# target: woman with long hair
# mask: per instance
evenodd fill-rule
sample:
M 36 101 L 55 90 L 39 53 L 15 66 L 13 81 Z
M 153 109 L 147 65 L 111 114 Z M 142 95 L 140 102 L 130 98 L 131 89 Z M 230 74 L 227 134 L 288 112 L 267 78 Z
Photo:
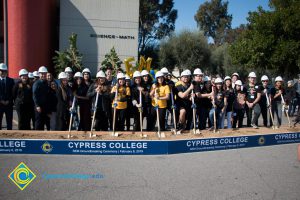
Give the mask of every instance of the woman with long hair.
M 159 120 L 160 129 L 161 131 L 165 131 L 165 118 L 167 105 L 167 101 L 170 97 L 170 90 L 169 86 L 165 83 L 164 76 L 163 72 L 158 71 L 155 76 L 156 80 L 154 84 L 152 85 L 151 89 L 150 96 L 152 99 L 151 120 L 150 118 L 151 130 L 153 130 L 156 122 L 156 120 Z M 159 114 L 159 118 L 160 119 L 156 119 L 156 109 L 158 109 Z
M 30 122 L 31 118 L 27 116 L 31 116 L 34 111 L 34 106 L 32 96 L 32 87 L 29 81 L 28 76 L 28 71 L 25 69 L 20 69 L 19 74 L 20 80 L 16 83 L 13 89 L 13 95 L 16 109 L 18 116 L 18 129 L 21 130 L 30 130 L 31 128 Z
M 60 81 L 60 85 L 58 86 L 57 95 L 57 101 L 58 101 L 57 105 L 56 126 L 56 130 L 64 131 L 68 129 L 69 122 L 70 116 L 70 112 L 69 110 L 72 104 L 72 93 L 71 89 L 68 84 L 68 77 L 66 73 L 65 72 L 61 72 L 58 77 L 58 78 Z

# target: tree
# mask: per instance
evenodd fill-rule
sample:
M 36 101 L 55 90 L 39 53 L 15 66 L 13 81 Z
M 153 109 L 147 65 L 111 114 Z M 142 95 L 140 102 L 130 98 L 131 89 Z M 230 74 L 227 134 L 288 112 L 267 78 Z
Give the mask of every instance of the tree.
M 174 4 L 173 0 L 140 0 L 139 19 L 139 35 L 138 48 L 140 53 L 143 54 L 146 46 L 150 43 L 160 40 L 167 36 L 169 36 L 171 32 L 175 30 L 175 22 L 177 18 L 177 10 L 173 9 Z
M 201 29 L 199 30 L 203 31 L 205 36 L 210 37 L 213 39 L 215 44 L 218 45 L 224 43 L 226 35 L 226 31 L 230 29 L 231 29 L 231 27 L 232 15 L 228 14 L 228 1 L 222 2 L 222 0 L 213 0 L 209 2 L 208 1 L 201 5 L 200 6 L 194 18 L 197 23 L 197 26 Z
M 55 71 L 58 75 L 59 72 L 65 71 L 63 70 L 67 67 L 71 67 L 74 72 L 78 71 L 82 71 L 82 55 L 77 48 L 77 34 L 74 33 L 73 32 L 69 38 L 69 48 L 64 51 L 60 52 L 61 51 L 55 51 L 56 54 L 53 58 L 53 60 Z
M 106 54 L 104 59 L 101 64 L 102 65 L 101 70 L 105 71 L 109 68 L 113 70 L 113 75 L 117 75 L 115 74 L 120 71 L 123 72 L 124 72 L 122 68 L 121 67 L 122 62 L 118 56 L 116 52 L 114 47 L 112 47 L 109 53 Z
M 153 69 L 155 69 L 160 68 L 159 57 L 159 52 L 160 46 L 157 44 L 150 44 L 146 46 L 143 52 L 144 53 L 139 55 L 146 57 L 145 58 L 151 57 L 152 59 L 152 63 L 151 65 Z
M 209 68 L 210 55 L 210 51 L 208 45 L 207 40 L 201 32 L 191 32 L 186 30 L 176 35 L 176 34 L 172 35 L 168 40 L 162 42 L 161 44 L 159 56 L 160 56 L 160 61 L 161 67 L 166 67 L 171 71 L 176 65 L 180 70 L 187 69 L 193 70 L 196 66 L 204 70 Z
M 248 28 L 242 35 L 230 48 L 230 54 L 234 63 L 242 65 L 251 70 L 255 69 L 257 71 L 261 73 L 267 73 L 280 75 L 288 77 L 292 77 L 299 72 L 300 66 L 300 42 L 299 38 L 300 28 L 300 1 L 290 0 L 272 0 L 270 3 L 271 11 L 266 11 L 259 7 L 257 11 L 249 13 L 248 22 Z

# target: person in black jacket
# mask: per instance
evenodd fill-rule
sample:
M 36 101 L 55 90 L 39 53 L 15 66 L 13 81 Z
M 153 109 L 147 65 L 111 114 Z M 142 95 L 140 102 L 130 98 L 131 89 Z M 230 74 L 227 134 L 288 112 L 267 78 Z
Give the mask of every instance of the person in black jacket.
M 44 126 L 45 126 L 48 120 L 49 108 L 48 110 L 49 96 L 49 89 L 50 89 L 46 79 L 46 75 L 48 71 L 46 67 L 42 66 L 39 69 L 39 71 L 40 79 L 35 81 L 33 85 L 33 98 L 35 110 L 35 130 L 44 130 Z M 49 127 L 47 127 L 47 131 Z
M 289 81 L 288 81 L 286 89 L 286 94 L 285 99 L 287 104 L 289 108 L 288 109 L 288 113 L 290 117 L 294 116 L 294 111 L 295 111 L 294 107 L 296 106 L 296 100 L 297 102 L 296 95 L 296 91 L 293 85 L 293 81 L 291 80 Z
M 72 93 L 71 89 L 68 84 L 68 77 L 66 73 L 65 72 L 61 72 L 59 75 L 58 79 L 59 79 L 61 83 L 60 84 L 57 91 L 57 101 L 56 126 L 56 130 L 64 131 L 68 129 L 70 116 L 70 108 L 72 104 Z
M 128 97 L 127 101 L 127 105 L 125 117 L 126 123 L 125 122 L 126 130 L 129 131 L 130 129 L 130 121 L 133 113 L 132 112 L 133 107 L 132 102 L 132 98 L 130 97 L 132 96 Z M 131 84 L 131 80 L 129 76 L 127 74 L 125 77 L 125 84 L 127 88 L 128 86 L 130 90 L 130 94 L 132 89 Z
M 91 101 L 95 103 L 97 92 L 99 93 L 96 111 L 95 122 L 95 130 L 98 131 L 107 131 L 108 129 L 108 113 L 111 108 L 110 99 L 110 92 L 111 88 L 110 85 L 108 85 L 106 81 L 105 74 L 103 71 L 99 71 L 96 75 L 97 80 L 93 83 L 91 85 L 88 90 L 87 95 L 90 99 Z
M 140 131 L 141 127 L 140 126 L 140 116 L 139 112 L 142 112 L 142 118 L 144 118 L 146 113 L 145 99 L 146 89 L 142 83 L 142 79 L 141 81 L 142 76 L 140 72 L 139 71 L 135 71 L 133 75 L 133 84 L 131 92 L 132 92 L 132 104 L 133 106 L 130 111 L 129 109 L 128 111 L 132 112 L 134 117 L 134 125 L 133 130 L 136 131 Z M 140 98 L 140 91 L 141 93 L 141 101 Z
M 12 92 L 13 94 L 14 81 L 13 79 L 8 77 L 7 74 L 7 68 L 6 64 L 2 63 L 0 63 L 0 131 L 2 128 L 2 124 L 3 114 L 5 113 L 6 118 L 7 130 L 12 130 L 13 109 L 13 97 Z
M 151 131 L 152 127 L 151 120 L 151 115 L 150 115 L 152 108 L 152 103 L 151 105 L 152 100 L 150 96 L 150 92 L 152 85 L 153 80 L 148 71 L 147 70 L 143 70 L 141 73 L 142 79 L 142 84 L 144 87 L 145 102 L 143 106 L 145 111 L 144 113 L 147 119 L 147 131 Z
M 20 79 L 15 85 L 13 90 L 13 94 L 15 101 L 15 105 L 18 116 L 18 129 L 21 130 L 29 130 L 31 129 L 30 122 L 31 118 L 27 116 L 31 116 L 34 111 L 32 95 L 32 87 L 30 84 L 28 77 L 28 71 L 25 69 L 21 69 L 19 72 Z
M 76 72 L 74 76 L 75 81 L 74 88 L 74 96 L 76 97 L 78 106 L 79 106 L 79 112 L 80 120 L 78 130 L 86 131 L 90 130 L 91 126 L 91 105 L 89 97 L 87 97 L 87 94 L 89 87 L 83 80 L 83 76 L 81 72 Z
M 48 102 L 47 106 L 49 110 L 49 114 L 48 114 L 50 121 L 50 130 L 56 130 L 56 120 L 57 102 L 57 92 L 58 86 L 54 79 L 53 81 L 51 81 L 49 85 L 50 85 L 49 94 L 49 104 Z

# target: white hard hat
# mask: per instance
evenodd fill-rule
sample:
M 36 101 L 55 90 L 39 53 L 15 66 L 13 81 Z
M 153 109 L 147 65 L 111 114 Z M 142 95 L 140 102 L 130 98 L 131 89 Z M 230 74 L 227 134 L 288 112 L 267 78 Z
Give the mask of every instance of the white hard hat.
M 72 74 L 73 70 L 70 68 L 72 67 L 66 67 L 64 72 L 71 72 Z
M 34 76 L 32 72 L 30 72 L 29 71 L 28 76 L 30 79 L 33 78 L 34 78 Z
M 89 68 L 84 68 L 82 72 L 83 73 L 91 73 Z
M 232 74 L 231 77 L 235 76 L 239 77 L 239 74 L 235 72 L 235 73 Z
M 231 77 L 230 76 L 226 76 L 224 79 L 224 81 L 229 80 L 231 80 Z
M 130 80 L 130 76 L 126 74 L 125 76 L 125 80 Z
M 185 69 L 182 73 L 181 71 L 181 77 L 184 76 L 191 76 L 191 75 L 190 71 L 186 70 Z
M 25 69 L 21 69 L 19 72 L 19 76 L 28 75 L 28 71 Z
M 45 66 L 41 66 L 41 68 L 40 66 L 38 72 L 41 73 L 48 73 L 48 71 L 46 67 Z
M 282 82 L 283 80 L 281 76 L 277 76 L 275 79 L 275 82 L 279 82 L 278 81 Z
M 215 84 L 221 83 L 222 85 L 223 82 L 222 78 L 216 78 L 215 80 Z
M 39 75 L 38 71 L 34 71 L 33 74 L 34 77 L 39 77 Z
M 184 70 L 187 71 L 188 74 L 191 75 L 192 75 L 191 71 L 188 69 Z
M 256 78 L 256 76 L 255 72 L 250 72 L 248 76 L 249 77 Z
M 133 78 L 140 77 L 142 76 L 140 72 L 139 71 L 135 71 L 133 74 Z
M 242 84 L 241 80 L 237 80 L 235 83 L 235 85 L 243 86 L 242 85 Z
M 204 82 L 211 81 L 211 78 L 207 76 L 204 77 Z
M 164 75 L 161 71 L 157 71 L 159 72 L 156 72 L 155 77 L 156 78 L 164 76 Z
M 149 75 L 149 72 L 146 70 L 142 70 L 141 74 L 142 76 Z
M 261 81 L 264 81 L 269 80 L 268 76 L 264 75 L 261 77 Z
M 203 72 L 200 70 L 202 69 L 196 68 L 193 73 L 193 75 L 203 75 Z
M 64 72 L 60 72 L 58 76 L 58 79 L 67 79 L 68 77 L 66 73 Z
M 8 71 L 6 70 L 8 69 L 6 64 L 4 63 L 0 63 L 0 70 Z
M 167 68 L 165 67 L 160 70 L 163 74 L 168 74 L 169 72 Z
M 120 73 L 117 74 L 117 79 L 124 79 L 125 77 L 125 75 L 124 74 L 120 72 Z
M 81 72 L 76 72 L 74 76 L 74 78 L 83 78 L 83 76 Z
M 101 69 L 98 73 L 97 71 L 96 78 L 104 78 L 107 76 L 105 74 Z

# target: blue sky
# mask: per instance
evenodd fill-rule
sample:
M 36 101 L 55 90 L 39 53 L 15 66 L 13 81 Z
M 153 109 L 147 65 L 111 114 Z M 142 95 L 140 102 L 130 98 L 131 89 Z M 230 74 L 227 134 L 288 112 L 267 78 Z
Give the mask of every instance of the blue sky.
M 175 6 L 174 6 L 178 11 L 178 17 L 176 21 L 175 28 L 176 32 L 180 31 L 184 29 L 188 29 L 192 30 L 197 29 L 196 21 L 194 20 L 194 16 L 198 9 L 200 5 L 204 3 L 207 0 L 175 0 Z M 257 7 L 260 6 L 267 10 L 269 9 L 268 2 L 270 1 L 266 0 L 228 0 L 229 4 L 228 5 L 228 13 L 232 15 L 233 19 L 232 20 L 232 28 L 238 27 L 240 24 L 244 24 L 248 22 L 247 21 L 248 12 L 251 11 L 257 10 Z

